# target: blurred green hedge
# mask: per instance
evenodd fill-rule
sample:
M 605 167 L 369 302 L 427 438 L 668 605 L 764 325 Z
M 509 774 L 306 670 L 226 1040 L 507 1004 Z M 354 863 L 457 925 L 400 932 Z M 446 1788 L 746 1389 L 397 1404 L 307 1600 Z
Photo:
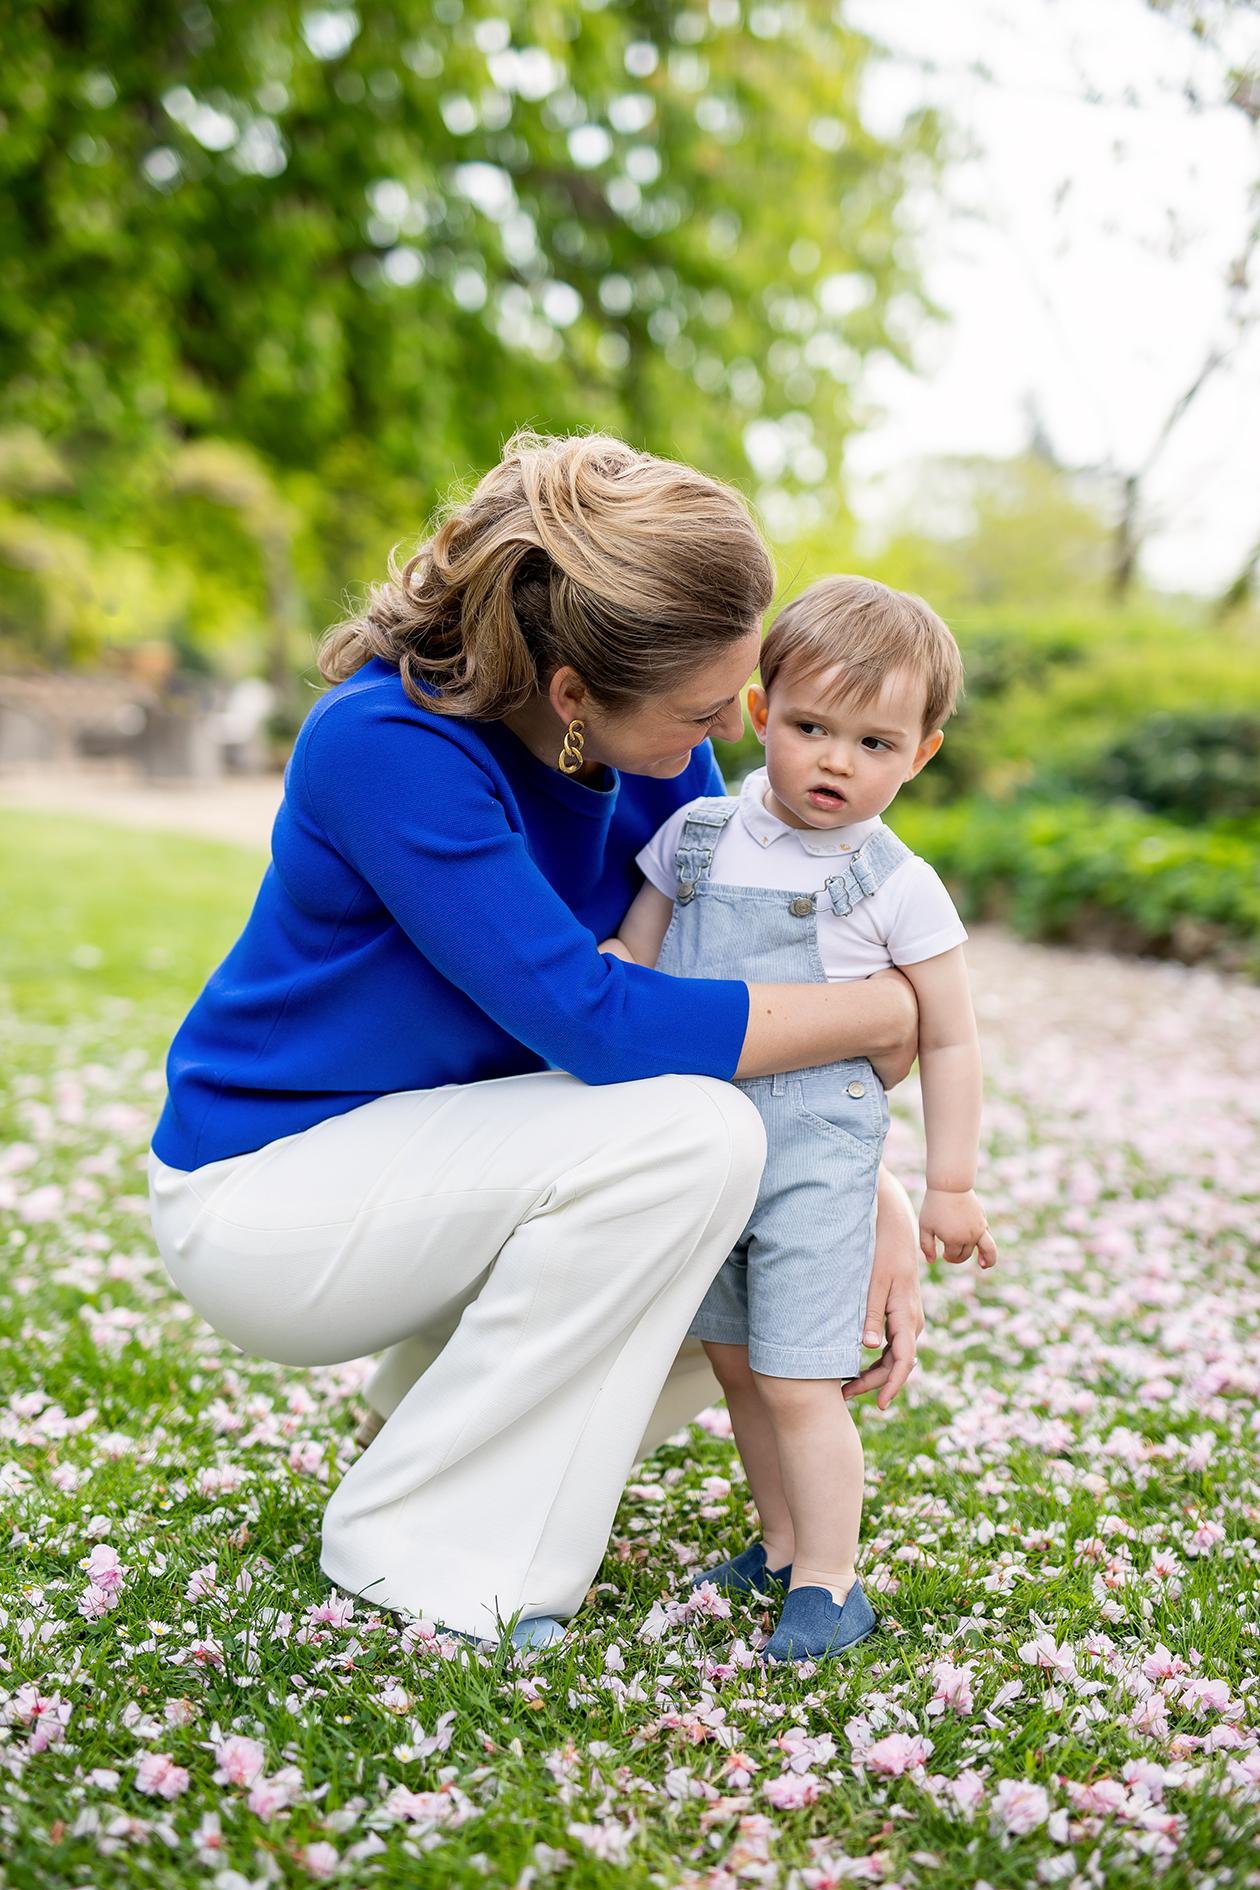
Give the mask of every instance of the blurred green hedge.
M 1260 709 L 1205 709 L 1196 708 L 1159 712 L 1143 719 L 1098 756 L 1086 782 L 1095 798 L 1130 800 L 1144 808 L 1189 821 L 1260 813 Z
M 899 800 L 889 822 L 907 843 L 930 860 L 954 890 L 965 916 L 1001 919 L 1029 936 L 1153 953 L 1190 961 L 1211 960 L 1260 978 L 1260 821 L 1191 828 L 1128 808 L 1101 805 L 1086 800 L 1000 805 L 970 797 L 950 807 L 917 806 Z

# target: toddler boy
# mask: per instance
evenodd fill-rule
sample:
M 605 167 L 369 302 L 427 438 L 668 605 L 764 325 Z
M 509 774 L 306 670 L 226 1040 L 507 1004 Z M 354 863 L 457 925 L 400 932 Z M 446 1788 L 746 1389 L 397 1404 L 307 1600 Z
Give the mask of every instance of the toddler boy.
M 853 980 L 896 964 L 915 986 L 920 1012 L 920 1069 L 927 1143 L 927 1186 L 919 1221 L 923 1254 L 992 1265 L 997 1252 L 975 1193 L 981 1086 L 978 1042 L 962 948 L 966 932 L 938 875 L 882 824 L 881 813 L 938 751 L 963 678 L 959 651 L 945 624 L 922 600 L 857 576 L 823 579 L 783 610 L 767 634 L 748 707 L 766 759 L 736 797 L 698 799 L 675 812 L 637 857 L 646 881 L 609 947 L 674 975 L 774 983 Z M 872 1632 L 877 1622 L 855 1573 L 864 1460 L 843 1384 L 861 1371 L 860 1343 L 873 1256 L 877 1175 L 888 1121 L 885 1093 L 868 1060 L 858 1059 L 740 1081 L 766 1122 L 769 1153 L 757 1202 L 740 1240 L 714 1281 L 693 1322 L 722 1386 L 761 1525 L 762 1539 L 699 1577 L 732 1592 L 779 1583 L 788 1591 L 766 1654 L 771 1660 L 832 1657 Z

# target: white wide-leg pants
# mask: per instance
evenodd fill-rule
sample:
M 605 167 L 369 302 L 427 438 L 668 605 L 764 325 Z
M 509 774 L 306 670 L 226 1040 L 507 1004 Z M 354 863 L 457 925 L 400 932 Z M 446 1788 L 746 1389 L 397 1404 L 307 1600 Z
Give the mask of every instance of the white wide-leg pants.
M 692 1315 L 751 1214 L 765 1157 L 764 1129 L 753 1105 L 729 1083 L 680 1075 L 596 1088 L 552 1071 L 385 1097 L 255 1151 L 183 1173 L 150 1157 L 150 1190 L 156 1242 L 174 1283 L 214 1329 L 245 1351 L 291 1365 L 324 1364 L 384 1351 L 368 1396 L 387 1423 L 333 1492 L 325 1513 L 321 1562 L 330 1579 L 356 1595 L 473 1633 L 494 1634 L 496 1617 L 574 1614 L 597 1570 L 631 1466 L 719 1393 L 699 1345 L 681 1348 Z

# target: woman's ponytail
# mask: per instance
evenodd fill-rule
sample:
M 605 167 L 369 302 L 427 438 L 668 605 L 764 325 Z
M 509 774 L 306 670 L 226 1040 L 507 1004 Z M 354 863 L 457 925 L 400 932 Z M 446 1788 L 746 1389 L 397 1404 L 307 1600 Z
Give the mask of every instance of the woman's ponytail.
M 638 451 L 607 435 L 584 435 L 553 439 L 522 432 L 509 442 L 502 459 L 402 567 L 391 554 L 388 579 L 372 587 L 360 611 L 327 631 L 318 653 L 321 673 L 335 684 L 376 656 L 397 665 L 409 697 L 430 711 L 498 720 L 522 708 L 559 667 L 570 664 L 605 709 L 626 709 L 667 687 L 724 643 L 757 626 L 774 590 L 771 558 L 740 494 L 684 465 Z

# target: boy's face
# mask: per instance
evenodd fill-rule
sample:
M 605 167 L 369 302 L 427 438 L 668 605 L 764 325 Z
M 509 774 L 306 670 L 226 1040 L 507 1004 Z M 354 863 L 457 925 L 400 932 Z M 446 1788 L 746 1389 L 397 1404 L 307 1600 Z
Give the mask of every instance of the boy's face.
M 944 737 L 940 730 L 923 733 L 924 683 L 906 671 L 891 672 L 876 699 L 859 708 L 843 694 L 843 667 L 838 665 L 801 680 L 789 666 L 777 676 L 771 697 L 757 684 L 747 692 L 752 723 L 766 751 L 770 811 L 795 828 L 837 829 L 874 817 L 890 806 L 902 784 L 918 773 L 938 750 Z

